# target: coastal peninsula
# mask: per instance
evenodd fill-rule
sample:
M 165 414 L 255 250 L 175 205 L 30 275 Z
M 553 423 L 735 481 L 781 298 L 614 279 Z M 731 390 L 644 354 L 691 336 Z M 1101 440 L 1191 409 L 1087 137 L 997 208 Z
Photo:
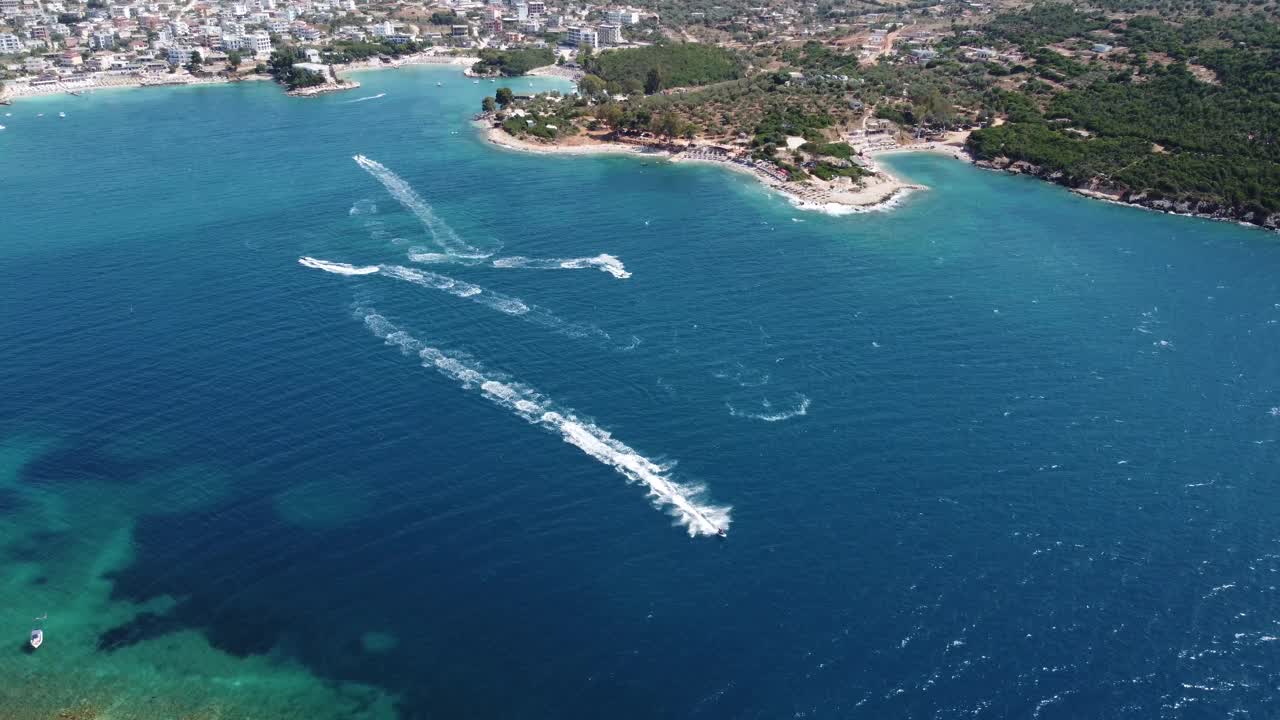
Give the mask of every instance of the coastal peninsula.
M 488 122 L 506 133 L 505 144 L 561 152 L 590 145 L 636 145 L 677 160 L 698 159 L 741 168 L 805 206 L 867 207 L 908 189 L 877 166 L 873 157 L 883 150 L 962 142 L 981 167 L 1035 176 L 1096 198 L 1280 229 L 1280 84 L 1273 69 L 1280 60 L 1280 27 L 1276 0 L 1240 4 L 1207 0 L 1194 6 L 1161 1 L 1139 7 L 1117 2 L 981 2 L 959 6 L 838 4 L 796 8 L 769 2 L 748 9 L 708 4 L 579 7 L 553 1 L 511 0 L 500 5 L 336 4 L 195 2 L 179 7 L 70 1 L 55 6 L 0 2 L 0 99 L 112 87 L 233 82 L 273 77 L 293 95 L 307 96 L 355 88 L 342 71 L 420 62 L 455 63 L 476 79 L 553 73 L 578 83 L 575 96 L 524 98 L 486 109 Z

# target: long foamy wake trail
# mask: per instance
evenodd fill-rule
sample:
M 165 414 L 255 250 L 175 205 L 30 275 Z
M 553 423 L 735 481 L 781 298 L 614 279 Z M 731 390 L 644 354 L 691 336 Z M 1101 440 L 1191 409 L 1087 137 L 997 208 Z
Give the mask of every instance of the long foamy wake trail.
M 378 99 L 385 97 L 386 93 L 379 93 L 375 95 L 363 97 L 348 101 L 347 104 L 350 104 L 363 102 Z
M 590 269 L 594 268 L 608 273 L 616 278 L 623 279 L 631 277 L 631 273 L 626 270 L 622 262 L 615 256 L 607 254 L 602 254 L 592 257 L 566 258 L 532 258 L 520 256 L 505 257 L 494 260 L 491 265 L 496 268 L 562 269 Z
M 720 530 L 727 530 L 731 521 L 729 507 L 713 506 L 700 501 L 705 489 L 679 484 L 669 476 L 673 465 L 656 463 L 615 438 L 607 431 L 589 422 L 577 418 L 572 410 L 559 407 L 552 401 L 532 388 L 490 371 L 474 361 L 452 355 L 419 341 L 373 310 L 360 308 L 357 314 L 373 334 L 408 354 L 417 354 L 424 366 L 433 369 L 469 390 L 477 390 L 490 402 L 509 411 L 530 423 L 557 435 L 590 457 L 613 469 L 629 481 L 645 485 L 655 506 L 668 512 L 693 536 L 713 536 Z
M 509 269 L 569 270 L 586 269 L 598 269 L 620 279 L 626 279 L 631 277 L 621 260 L 615 256 L 607 254 L 601 254 L 593 257 L 555 258 L 534 258 L 522 256 L 501 257 L 490 261 L 493 268 Z M 408 259 L 412 262 L 420 264 L 475 264 L 479 261 L 474 258 L 463 258 L 445 253 L 434 252 L 422 247 L 412 247 L 408 253 Z
M 429 204 L 403 179 L 381 164 L 362 155 L 354 155 L 353 160 L 382 184 L 392 196 L 419 219 L 438 245 L 448 254 L 464 258 L 481 259 L 490 255 L 464 242 L 453 230 L 436 215 Z
M 505 314 L 517 317 L 570 337 L 610 341 L 609 334 L 597 327 L 570 322 L 562 319 L 544 308 L 528 304 L 518 298 L 497 293 L 477 285 L 429 271 L 392 265 L 377 266 L 381 274 L 420 286 L 442 291 L 459 298 L 463 298 Z
M 373 274 L 379 272 L 379 266 L 356 266 L 344 263 L 327 261 L 305 256 L 298 259 L 299 264 L 309 268 L 317 269 L 336 274 L 352 276 Z

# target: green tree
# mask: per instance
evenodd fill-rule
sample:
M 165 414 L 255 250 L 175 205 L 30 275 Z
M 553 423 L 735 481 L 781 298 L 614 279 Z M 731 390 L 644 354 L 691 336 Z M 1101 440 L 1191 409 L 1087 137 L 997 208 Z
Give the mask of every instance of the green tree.
M 650 95 L 658 93 L 662 88 L 662 75 L 658 68 L 654 67 L 649 70 L 646 76 L 644 87 L 644 92 Z
M 190 60 L 186 68 L 191 73 L 200 72 L 203 61 L 203 59 L 199 52 L 193 50 L 191 56 Z
M 238 51 L 232 51 L 228 54 L 227 63 L 232 69 L 238 68 L 242 62 L 242 54 Z
M 591 45 L 579 45 L 578 48 L 577 61 L 580 66 L 587 68 L 593 57 Z
M 586 74 L 578 81 L 578 89 L 584 96 L 593 97 L 603 92 L 606 88 L 606 84 L 604 80 L 593 74 Z
M 493 112 L 496 108 L 496 104 L 494 98 L 489 96 L 485 96 L 482 101 L 482 110 L 485 112 Z
M 495 96 L 495 100 L 500 107 L 505 108 L 514 101 L 514 94 L 510 87 L 502 87 L 497 89 Z

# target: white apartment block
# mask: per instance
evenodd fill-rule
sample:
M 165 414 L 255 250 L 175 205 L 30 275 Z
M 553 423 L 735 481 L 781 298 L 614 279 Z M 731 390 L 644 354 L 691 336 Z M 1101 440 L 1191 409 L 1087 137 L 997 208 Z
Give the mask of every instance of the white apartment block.
M 273 51 L 269 34 L 265 32 L 258 32 L 244 37 L 244 48 L 253 50 L 257 54 L 263 54 L 268 55 Z
M 23 51 L 23 44 L 17 36 L 9 33 L 2 33 L 0 36 L 0 54 L 13 54 Z
M 111 30 L 94 32 L 91 36 L 90 41 L 91 45 L 94 49 L 99 50 L 112 49 L 115 44 L 115 33 Z
M 599 44 L 612 45 L 622 44 L 621 27 L 616 24 L 606 23 L 600 24 L 597 28 L 598 40 Z
M 186 65 L 190 63 L 195 49 L 188 47 L 172 47 L 167 50 L 166 58 L 170 65 Z
M 576 47 L 588 46 L 594 49 L 599 48 L 599 41 L 597 32 L 593 29 L 577 26 L 568 28 L 567 39 L 570 44 Z

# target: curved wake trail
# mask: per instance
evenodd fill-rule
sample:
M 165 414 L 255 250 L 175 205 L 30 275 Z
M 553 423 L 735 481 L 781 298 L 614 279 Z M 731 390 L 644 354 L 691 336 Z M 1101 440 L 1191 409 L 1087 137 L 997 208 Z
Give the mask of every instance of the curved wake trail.
M 448 254 L 462 258 L 482 259 L 491 255 L 466 243 L 445 223 L 434 213 L 430 205 L 418 195 L 408 183 L 383 165 L 362 155 L 354 155 L 353 160 L 382 184 L 404 207 L 415 215 L 429 232 L 438 245 Z
M 771 412 L 773 405 L 768 399 L 762 401 L 761 406 L 764 412 L 753 412 L 739 409 L 731 403 L 725 403 L 732 417 L 745 418 L 769 422 L 778 422 L 806 415 L 811 403 L 810 398 L 801 394 L 797 394 L 797 399 L 792 408 Z
M 479 389 L 481 395 L 494 404 L 510 411 L 517 416 L 560 437 L 590 457 L 612 468 L 630 481 L 645 485 L 656 507 L 667 510 L 693 536 L 714 536 L 720 529 L 727 530 L 731 520 L 729 513 L 731 508 L 708 505 L 698 501 L 702 488 L 681 486 L 669 477 L 670 465 L 661 465 L 645 457 L 612 436 L 608 431 L 576 417 L 572 410 L 557 407 L 555 403 L 532 388 L 486 370 L 477 363 L 453 356 L 419 341 L 374 311 L 361 309 L 357 314 L 373 334 L 406 353 L 416 353 L 424 367 L 432 368 L 469 390 Z
M 371 100 L 379 99 L 385 97 L 386 93 L 379 93 L 375 95 L 363 97 L 348 101 L 346 104 L 350 104 L 363 102 Z

